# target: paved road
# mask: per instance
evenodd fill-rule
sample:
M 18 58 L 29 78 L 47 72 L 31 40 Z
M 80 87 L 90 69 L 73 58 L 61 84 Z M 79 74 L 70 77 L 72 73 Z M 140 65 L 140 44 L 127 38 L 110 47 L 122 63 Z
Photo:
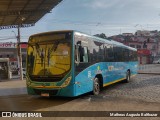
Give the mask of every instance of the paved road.
M 160 75 L 156 75 L 138 74 L 130 83 L 124 84 L 123 83 L 119 84 L 118 84 L 111 86 L 102 92 L 105 96 L 114 97 L 120 97 L 133 99 L 137 99 L 142 100 L 147 102 L 151 102 L 156 103 L 154 102 L 160 103 Z

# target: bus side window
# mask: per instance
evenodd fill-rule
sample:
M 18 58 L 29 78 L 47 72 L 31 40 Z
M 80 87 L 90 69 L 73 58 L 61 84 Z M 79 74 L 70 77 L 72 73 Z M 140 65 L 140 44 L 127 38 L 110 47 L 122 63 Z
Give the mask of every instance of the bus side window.
M 107 52 L 107 61 L 112 62 L 114 61 L 114 57 L 113 48 L 111 45 L 107 45 L 106 54 Z
M 86 47 L 84 47 L 84 51 L 83 62 L 88 62 L 88 48 Z
M 80 62 L 86 62 L 84 63 L 88 62 L 88 48 L 86 47 L 79 46 L 79 52 L 78 50 L 79 54 Z

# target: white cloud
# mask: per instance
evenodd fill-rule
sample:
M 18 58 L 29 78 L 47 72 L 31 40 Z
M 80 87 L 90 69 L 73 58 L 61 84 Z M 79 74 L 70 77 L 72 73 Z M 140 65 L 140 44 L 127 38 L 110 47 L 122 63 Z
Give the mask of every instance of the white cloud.
M 88 8 L 97 9 L 103 9 L 112 8 L 110 9 L 117 8 L 128 8 L 129 5 L 132 9 L 134 6 L 136 10 L 137 6 L 138 8 L 140 7 L 141 9 L 148 8 L 156 9 L 160 9 L 159 2 L 160 4 L 160 1 L 158 0 L 80 0 L 82 1 L 81 4 L 86 7 Z
M 109 8 L 114 6 L 118 3 L 119 3 L 120 0 L 111 0 L 113 1 L 107 0 L 93 0 L 87 3 L 82 4 L 86 7 L 88 7 L 94 9 L 104 9 Z

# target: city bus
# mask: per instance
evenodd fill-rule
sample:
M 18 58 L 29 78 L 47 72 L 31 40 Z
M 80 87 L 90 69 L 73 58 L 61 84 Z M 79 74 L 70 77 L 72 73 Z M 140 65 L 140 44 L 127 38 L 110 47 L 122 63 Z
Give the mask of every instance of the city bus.
M 130 47 L 118 42 L 111 40 L 104 39 L 93 36 L 88 35 L 77 31 L 71 30 L 66 30 L 64 31 L 58 31 L 48 32 L 37 34 L 30 36 L 28 41 L 27 58 L 27 63 L 26 78 L 27 88 L 28 94 L 32 95 L 49 96 L 61 96 L 72 97 L 81 95 L 87 93 L 93 93 L 94 95 L 98 95 L 102 89 L 104 87 L 114 83 L 122 81 L 129 82 L 132 76 L 136 75 L 137 73 L 138 62 L 137 57 L 137 49 Z

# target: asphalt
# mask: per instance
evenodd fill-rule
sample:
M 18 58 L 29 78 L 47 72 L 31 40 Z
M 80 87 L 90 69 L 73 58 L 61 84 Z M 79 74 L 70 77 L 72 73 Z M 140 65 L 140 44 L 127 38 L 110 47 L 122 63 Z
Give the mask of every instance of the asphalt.
M 16 79 L 12 79 L 0 80 L 0 96 L 4 96 L 15 95 L 27 94 L 26 85 L 26 80 L 21 80 L 18 78 Z
M 21 80 L 20 81 L 19 76 L 13 76 L 12 79 L 0 80 L 0 96 L 18 95 L 27 94 L 26 85 L 26 80 L 24 79 L 25 80 Z M 147 74 L 160 75 L 160 64 L 151 64 L 147 65 L 139 65 L 138 74 Z

